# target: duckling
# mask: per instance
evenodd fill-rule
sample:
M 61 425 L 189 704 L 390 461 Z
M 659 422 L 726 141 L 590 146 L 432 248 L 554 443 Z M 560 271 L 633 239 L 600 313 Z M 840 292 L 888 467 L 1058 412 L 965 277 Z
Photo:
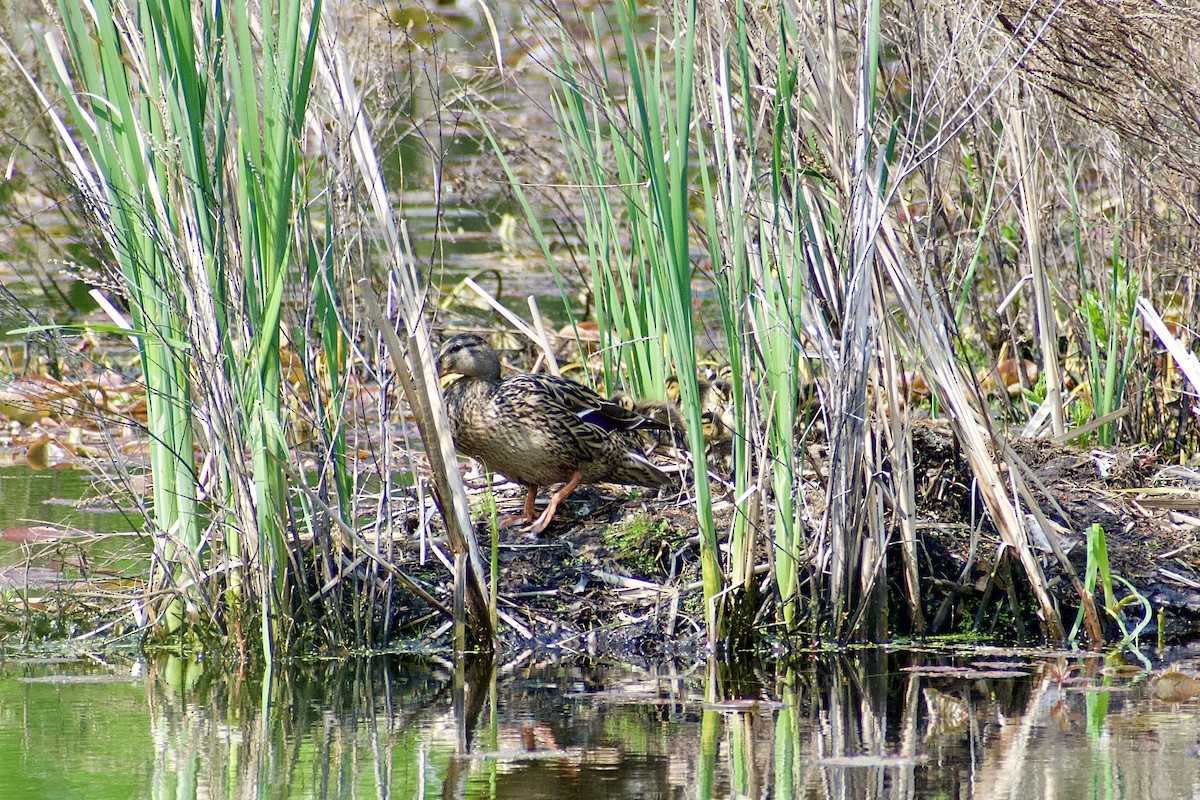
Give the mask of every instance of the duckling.
M 720 446 L 731 442 L 734 425 L 732 409 L 732 382 L 711 370 L 705 370 L 703 376 L 696 377 L 700 401 L 702 428 L 705 443 L 709 446 Z M 677 406 L 680 402 L 681 390 L 677 376 L 672 375 L 665 380 L 665 388 L 668 399 Z
M 506 519 L 502 526 L 523 520 L 536 535 L 546 529 L 560 505 L 580 484 L 604 482 L 659 487 L 671 480 L 645 457 L 637 431 L 666 426 L 603 398 L 585 386 L 560 377 L 538 374 L 524 374 L 501 380 L 501 364 L 494 349 L 483 338 L 469 333 L 455 336 L 442 345 L 437 364 L 455 443 L 459 450 L 483 462 L 487 468 L 527 487 L 523 516 Z M 536 496 L 541 486 L 564 482 L 540 516 L 535 517 Z

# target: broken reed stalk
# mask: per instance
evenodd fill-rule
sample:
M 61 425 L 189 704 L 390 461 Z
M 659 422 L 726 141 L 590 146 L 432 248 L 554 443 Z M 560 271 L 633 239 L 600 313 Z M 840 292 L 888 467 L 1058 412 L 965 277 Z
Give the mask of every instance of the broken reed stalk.
M 379 227 L 379 234 L 391 265 L 390 280 L 394 281 L 398 317 L 395 321 L 386 313 L 375 290 L 366 280 L 359 284 L 367 314 L 381 334 L 421 434 L 430 467 L 435 499 L 441 512 L 453 555 L 466 557 L 455 571 L 456 592 L 465 593 L 471 644 L 489 652 L 496 647 L 486 577 L 453 444 L 448 417 L 438 387 L 433 348 L 424 314 L 428 290 L 421 287 L 404 226 L 395 218 L 354 81 L 348 73 L 341 51 L 332 41 L 323 40 L 318 67 L 342 119 L 354 120 L 351 136 L 351 151 Z
M 1036 598 L 1045 635 L 1050 641 L 1059 642 L 1065 638 L 1065 630 L 1039 563 L 1033 554 L 1028 535 L 1006 490 L 988 441 L 998 440 L 989 419 L 977 410 L 968 398 L 974 393 L 974 382 L 967 377 L 954 357 L 948 334 L 951 322 L 935 291 L 917 282 L 910 272 L 893 229 L 885 218 L 884 235 L 890 257 L 881 259 L 889 283 L 912 331 L 909 351 L 923 353 L 922 369 L 926 375 L 926 381 L 937 396 L 963 449 L 963 453 L 977 480 L 977 486 L 1003 542 L 1013 549 L 1023 566 Z
M 1025 113 L 1015 96 L 1009 108 L 1009 119 L 1004 132 L 1011 137 L 1017 152 L 1018 175 L 1016 179 L 1020 196 L 1020 216 L 1025 235 L 1026 253 L 1031 271 L 1036 311 L 1036 320 L 1042 359 L 1042 369 L 1046 383 L 1046 401 L 1050 406 L 1053 436 L 1060 436 L 1064 433 L 1063 390 L 1058 351 L 1058 330 L 1050 282 L 1043 258 L 1040 212 L 1041 208 L 1039 173 L 1037 161 L 1030 154 L 1029 132 L 1025 122 Z M 1024 357 L 1016 352 L 1013 355 L 1019 365 Z
M 893 472 L 894 512 L 893 528 L 898 531 L 905 598 L 910 612 L 914 632 L 923 633 L 926 627 L 920 589 L 920 577 L 916 525 L 917 515 L 911 418 L 904 412 L 905 388 L 890 324 L 880 330 L 880 351 L 882 363 L 879 371 L 882 382 L 881 396 L 875 406 L 877 412 L 886 406 L 887 412 L 883 429 L 887 451 L 887 462 L 898 466 Z M 877 292 L 884 288 L 877 284 Z
M 1037 501 L 1026 484 L 1026 478 L 1033 482 L 1063 518 L 1069 520 L 1042 482 L 1006 441 L 1002 442 L 1004 458 L 1010 467 L 1009 478 L 1015 496 L 1023 498 L 1052 551 L 1071 583 L 1079 599 L 1089 640 L 1092 646 L 1098 649 L 1104 646 L 1103 631 L 1093 594 L 1087 590 L 1084 583 L 1063 550 L 1057 534 Z

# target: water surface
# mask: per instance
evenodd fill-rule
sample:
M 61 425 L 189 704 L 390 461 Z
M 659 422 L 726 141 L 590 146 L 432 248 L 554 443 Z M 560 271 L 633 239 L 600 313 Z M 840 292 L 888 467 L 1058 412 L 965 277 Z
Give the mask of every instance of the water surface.
M 119 656 L 40 660 L 9 659 L 0 669 L 0 798 L 515 798 L 914 798 L 1191 798 L 1200 790 L 1200 706 L 1194 698 L 1175 704 L 1158 699 L 1148 674 L 1116 670 L 1102 659 L 1013 653 L 953 654 L 868 650 L 855 653 L 807 657 L 790 668 L 684 670 L 598 663 L 508 663 L 495 672 L 482 665 L 458 670 L 440 659 L 391 656 L 364 660 L 286 664 L 269 676 L 250 676 L 167 657 L 154 663 Z

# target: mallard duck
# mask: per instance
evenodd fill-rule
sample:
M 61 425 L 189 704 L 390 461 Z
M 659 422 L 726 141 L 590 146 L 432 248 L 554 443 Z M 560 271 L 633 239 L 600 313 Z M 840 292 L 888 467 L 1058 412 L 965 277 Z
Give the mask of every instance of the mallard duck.
M 644 456 L 637 430 L 663 426 L 601 397 L 589 388 L 564 378 L 539 374 L 523 374 L 501 380 L 501 364 L 494 348 L 478 335 L 464 334 L 453 337 L 442 346 L 437 364 L 455 443 L 459 450 L 483 462 L 487 468 L 527 487 L 523 516 L 504 520 L 506 525 L 518 520 L 529 523 L 529 532 L 541 533 L 549 524 L 560 504 L 581 484 L 603 482 L 659 487 L 668 483 L 670 479 Z M 535 519 L 536 496 L 540 487 L 561 482 L 565 484 L 552 495 L 546 509 Z

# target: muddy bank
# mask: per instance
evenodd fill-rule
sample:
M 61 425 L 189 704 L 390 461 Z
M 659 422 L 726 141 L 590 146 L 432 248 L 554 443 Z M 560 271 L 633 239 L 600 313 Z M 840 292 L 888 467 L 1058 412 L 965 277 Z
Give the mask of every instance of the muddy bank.
M 705 651 L 696 527 L 686 493 L 676 489 L 658 493 L 600 485 L 579 490 L 541 537 L 513 528 L 499 531 L 500 627 L 505 649 L 596 654 L 651 661 L 667 657 L 698 657 Z M 1099 524 L 1104 534 L 1119 620 L 1104 612 L 1105 596 L 1097 581 L 1095 594 L 1108 642 L 1115 643 L 1147 618 L 1139 642 L 1151 647 L 1160 635 L 1165 642 L 1200 636 L 1200 473 L 1160 463 L 1145 448 L 1080 449 L 1039 440 L 1013 439 L 1008 442 L 1027 468 L 1026 482 L 1032 486 L 1051 531 L 1081 579 L 1088 575 L 1088 527 Z M 897 555 L 891 559 L 892 636 L 969 634 L 994 642 L 1037 642 L 1041 629 L 1021 565 L 1001 543 L 972 490 L 972 476 L 946 425 L 919 423 L 913 436 L 917 481 L 919 554 L 925 631 L 914 630 L 902 606 Z M 1027 529 L 1067 627 L 1073 622 L 1080 602 L 1068 576 L 1057 561 L 1034 514 L 1025 513 Z M 788 642 L 774 623 L 775 591 L 769 554 L 760 545 L 756 628 L 771 649 L 814 644 L 815 639 Z M 520 512 L 524 489 L 502 482 L 494 487 L 499 517 Z M 718 532 L 728 531 L 732 506 L 727 499 L 717 501 Z M 820 508 L 820 476 L 811 475 L 809 510 Z M 486 492 L 483 475 L 468 475 L 467 485 L 478 499 Z M 411 623 L 429 612 L 418 602 L 400 628 L 415 633 Z M 490 532 L 477 512 L 477 529 L 486 552 Z M 445 583 L 441 567 L 428 577 Z M 438 630 L 427 616 L 426 636 Z M 449 586 L 442 585 L 438 595 L 448 598 Z M 821 522 L 810 514 L 810 531 Z M 416 551 L 405 545 L 407 561 Z

